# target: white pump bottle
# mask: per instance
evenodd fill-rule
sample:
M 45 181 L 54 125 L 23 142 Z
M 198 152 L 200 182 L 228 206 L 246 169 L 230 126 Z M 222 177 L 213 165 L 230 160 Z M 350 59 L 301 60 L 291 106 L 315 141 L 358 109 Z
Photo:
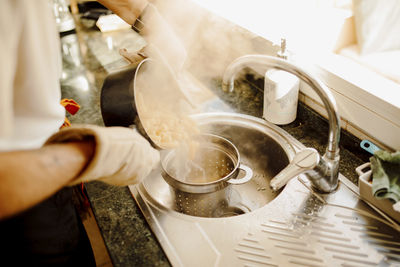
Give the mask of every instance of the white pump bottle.
M 286 71 L 271 69 L 265 73 L 264 95 L 263 118 L 272 123 L 280 125 L 289 124 L 295 120 L 297 113 L 299 86 L 300 81 L 298 77 Z M 276 55 L 279 57 L 287 60 L 286 43 L 286 39 L 281 39 L 281 51 Z

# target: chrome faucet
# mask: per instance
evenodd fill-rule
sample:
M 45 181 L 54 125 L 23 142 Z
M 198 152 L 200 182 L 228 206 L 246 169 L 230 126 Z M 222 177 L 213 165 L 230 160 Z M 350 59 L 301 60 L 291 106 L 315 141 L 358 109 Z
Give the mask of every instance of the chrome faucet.
M 328 113 L 329 127 L 328 143 L 325 154 L 321 157 L 314 148 L 307 148 L 298 152 L 288 166 L 275 176 L 270 183 L 270 187 L 275 191 L 279 190 L 291 179 L 303 173 L 308 177 L 311 182 L 313 187 L 320 192 L 327 193 L 334 191 L 338 185 L 339 163 L 340 118 L 338 113 L 335 99 L 329 89 L 320 81 L 298 66 L 280 58 L 262 55 L 247 55 L 238 58 L 231 63 L 224 72 L 222 85 L 223 89 L 232 92 L 234 88 L 234 80 L 237 73 L 245 66 L 258 65 L 262 65 L 266 67 L 286 71 L 298 77 L 309 85 L 315 91 L 322 101 Z

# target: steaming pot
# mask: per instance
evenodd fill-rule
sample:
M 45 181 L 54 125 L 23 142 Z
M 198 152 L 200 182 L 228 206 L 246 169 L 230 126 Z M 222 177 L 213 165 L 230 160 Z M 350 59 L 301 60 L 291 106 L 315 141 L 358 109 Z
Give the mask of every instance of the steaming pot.
M 171 95 L 175 96 L 174 102 L 180 101 L 184 101 L 188 102 L 187 97 L 182 91 L 173 73 L 163 59 L 157 59 L 147 58 L 137 63 L 132 63 L 126 67 L 109 74 L 104 81 L 101 91 L 100 101 L 101 113 L 105 126 L 118 126 L 129 127 L 136 126 L 137 130 L 149 141 L 151 145 L 157 149 L 164 149 L 161 144 L 157 143 L 149 137 L 142 122 L 141 111 L 137 102 L 139 92 L 146 90 L 158 90 L 157 86 L 160 78 L 168 81 L 168 89 Z M 163 74 L 163 78 L 157 77 L 153 77 L 145 83 L 142 80 L 147 76 L 143 74 L 148 70 L 153 68 L 161 69 Z M 158 109 L 162 110 L 167 107 L 160 105 Z M 146 89 L 142 86 L 146 83 Z M 157 83 L 153 81 L 158 81 Z
M 177 173 L 173 169 L 173 163 L 176 156 L 176 150 L 163 151 L 161 162 L 162 170 L 162 176 L 166 182 L 170 185 L 171 191 L 175 199 L 176 210 L 189 215 L 203 217 L 222 217 L 231 212 L 228 203 L 231 196 L 232 189 L 232 185 L 238 185 L 243 184 L 251 180 L 253 173 L 250 168 L 240 163 L 240 155 L 238 150 L 235 145 L 225 138 L 211 134 L 200 134 L 197 139 L 202 150 L 207 150 L 208 152 L 201 156 L 202 160 L 201 166 L 204 170 L 206 174 L 206 179 L 201 181 L 184 180 L 180 177 L 176 177 Z M 218 172 L 219 176 L 214 176 L 210 180 L 209 174 Z M 245 175 L 241 178 L 237 178 L 240 171 Z

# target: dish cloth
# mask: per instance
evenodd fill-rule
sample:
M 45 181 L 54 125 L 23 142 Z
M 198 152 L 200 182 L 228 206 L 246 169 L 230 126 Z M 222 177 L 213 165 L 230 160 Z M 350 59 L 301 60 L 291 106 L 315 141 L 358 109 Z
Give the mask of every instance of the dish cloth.
M 372 173 L 372 191 L 375 197 L 379 199 L 390 199 L 394 203 L 399 203 L 400 199 L 400 151 L 392 153 L 383 150 L 379 150 L 374 153 L 374 156 L 370 158 Z

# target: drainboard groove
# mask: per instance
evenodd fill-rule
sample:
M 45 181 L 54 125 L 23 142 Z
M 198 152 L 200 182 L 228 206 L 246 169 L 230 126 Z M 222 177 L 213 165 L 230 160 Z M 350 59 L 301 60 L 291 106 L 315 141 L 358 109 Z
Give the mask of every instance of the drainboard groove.
M 271 258 L 271 256 L 267 254 L 264 248 L 258 245 L 259 241 L 254 238 L 248 236 L 251 236 L 250 232 L 247 237 L 244 237 L 243 240 L 244 242 L 239 243 L 238 246 L 241 248 L 235 248 L 234 251 L 238 253 L 237 258 L 246 261 L 245 266 L 254 265 L 254 264 L 258 265 L 260 264 L 270 266 L 277 266 L 274 262 L 270 262 Z
M 293 235 L 282 233 L 281 233 L 270 231 L 263 229 L 260 231 L 267 233 L 281 236 L 291 238 L 295 238 L 300 239 L 300 236 Z
M 275 229 L 289 232 L 293 232 L 293 229 L 288 228 L 286 227 L 282 227 L 269 225 L 262 223 L 261 226 Z
M 369 261 L 361 260 L 345 257 L 334 255 L 333 254 L 333 258 L 341 260 L 343 260 L 355 262 L 361 264 L 365 264 L 375 266 L 379 264 L 377 262 L 373 262 Z
M 363 232 L 366 234 L 364 235 L 360 235 L 361 238 L 370 236 L 371 234 L 372 236 L 385 237 L 391 239 L 393 239 L 393 236 L 385 234 L 375 232 L 371 231 L 360 231 L 358 232 Z
M 294 264 L 310 267 L 322 267 L 324 266 L 312 264 L 304 262 L 293 260 L 289 260 L 289 262 Z
M 343 224 L 357 226 L 362 228 L 357 228 L 360 229 L 366 229 L 375 230 L 379 230 L 379 228 L 378 227 L 365 224 L 363 224 L 355 222 L 342 221 Z M 358 229 L 356 228 L 355 228 L 353 229 Z
M 329 247 L 324 247 L 325 250 L 332 252 L 347 254 L 349 255 L 363 257 L 368 257 L 368 255 L 366 254 L 354 252 L 343 250 L 338 249 Z
M 337 243 L 333 242 L 320 239 L 318 239 L 317 242 L 322 243 L 327 245 L 331 245 L 336 246 L 343 247 L 351 249 L 360 249 L 360 247 L 358 246 L 350 245 L 341 243 Z
M 386 240 L 375 238 L 367 236 L 363 237 L 364 240 L 370 243 L 376 244 L 374 243 L 377 242 L 382 243 L 395 245 L 400 246 L 400 243 L 399 242 Z M 379 245 L 378 243 L 377 245 Z
M 322 233 L 316 232 L 311 232 L 310 235 L 321 237 L 325 238 L 330 239 L 341 241 L 346 241 L 350 242 L 351 240 L 351 239 L 339 237 L 327 235 Z
M 283 225 L 287 225 L 287 222 L 280 221 L 274 220 L 269 220 L 269 222 L 270 222 Z
M 338 214 L 336 214 L 333 216 L 345 219 L 348 219 L 354 221 L 358 221 L 359 219 L 359 218 L 354 216 L 348 215 Z
M 286 255 L 287 256 L 299 258 L 307 260 L 315 261 L 319 262 L 323 262 L 323 260 L 318 258 L 311 257 L 300 255 L 299 255 L 288 253 L 284 252 L 286 253 L 282 253 L 282 255 Z
M 255 263 L 257 263 L 269 266 L 274 266 L 278 267 L 278 265 L 260 260 L 246 257 L 242 256 L 238 256 L 239 259 L 252 262 Z
M 278 230 L 288 233 L 286 234 L 292 237 L 292 236 L 297 238 L 301 238 L 301 235 L 298 235 L 296 231 L 292 228 L 284 227 L 269 225 L 262 223 L 261 226 L 267 228 L 269 228 L 274 230 Z M 284 235 L 286 233 L 281 233 L 277 231 L 270 231 L 265 229 L 261 229 L 261 231 L 274 233 L 278 234 L 282 234 Z
M 336 226 L 334 224 L 326 223 L 327 222 L 322 222 L 315 220 L 313 221 L 307 220 L 300 218 L 296 218 L 296 222 L 301 222 L 306 224 L 308 223 L 312 225 L 318 225 L 316 224 L 323 226 L 332 227 Z
M 342 232 L 341 231 L 333 230 L 325 228 L 318 226 L 314 226 L 312 225 L 311 227 L 316 230 L 318 230 L 331 233 L 336 234 L 342 234 Z
M 238 245 L 240 246 L 249 248 L 259 250 L 264 251 L 264 248 L 258 246 L 245 244 L 243 243 L 239 243 Z
M 313 254 L 315 254 L 315 251 L 311 250 L 302 249 L 300 248 L 290 247 L 279 245 L 275 245 L 275 247 L 285 249 L 292 250 L 300 252 L 308 253 Z
M 292 241 L 288 240 L 278 239 L 279 238 L 268 237 L 268 239 L 276 241 L 280 241 L 281 242 L 293 244 L 303 246 L 308 246 L 307 243 L 301 242 Z
M 318 220 L 318 219 L 323 220 L 328 220 L 326 219 L 328 218 L 317 215 L 310 215 L 302 213 L 292 213 L 292 215 L 299 217 L 305 217 L 303 218 Z
M 248 238 L 243 238 L 244 241 L 248 241 L 251 242 L 258 243 L 258 240 L 249 238 L 247 237 Z
M 378 244 L 373 244 L 374 246 L 379 248 L 383 248 L 387 250 L 395 251 L 399 251 L 400 253 L 400 249 L 399 248 L 389 247 L 391 246 L 386 246 Z
M 236 252 L 240 252 L 246 254 L 248 254 L 261 257 L 269 259 L 271 259 L 271 257 L 267 255 L 255 252 L 238 249 L 235 249 Z
M 342 223 L 345 224 L 351 225 L 358 226 L 365 228 L 378 230 L 379 228 L 380 227 L 369 225 L 365 223 L 358 222 L 348 221 L 343 220 Z
M 317 225 L 317 224 L 321 226 L 331 227 L 335 227 L 335 225 L 333 224 L 322 222 L 312 221 L 311 223 L 312 227 L 313 225 Z

